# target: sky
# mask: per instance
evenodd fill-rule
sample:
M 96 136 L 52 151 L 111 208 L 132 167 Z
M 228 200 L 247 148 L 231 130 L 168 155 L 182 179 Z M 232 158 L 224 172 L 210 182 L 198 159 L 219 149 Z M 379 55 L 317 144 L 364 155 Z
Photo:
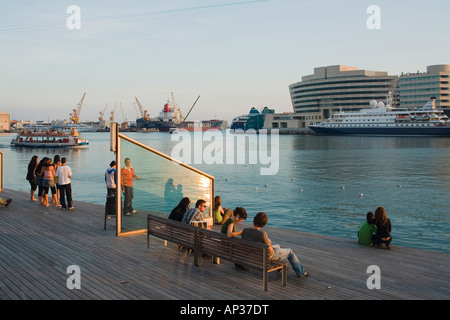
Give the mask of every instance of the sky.
M 190 0 L 105 1 L 22 0 L 14 1 L 0 0 L 0 110 L 11 114 L 11 120 L 66 120 L 86 93 L 80 113 L 80 121 L 98 121 L 99 113 L 104 110 L 106 119 L 115 108 L 115 121 L 132 121 L 140 117 L 135 96 L 152 117 L 157 116 L 172 93 L 184 116 L 200 96 L 187 120 L 221 119 L 229 121 L 253 108 L 261 109 L 266 106 L 278 112 L 293 112 L 288 86 L 301 80 L 302 76 L 314 73 L 314 68 L 338 64 L 399 75 L 403 72 L 425 72 L 428 65 L 450 64 L 449 18 L 450 4 L 448 0 L 409 1 L 399 0 Z M 79 15 L 69 9 L 73 4 L 79 8 Z M 370 6 L 376 6 L 380 11 L 368 10 Z

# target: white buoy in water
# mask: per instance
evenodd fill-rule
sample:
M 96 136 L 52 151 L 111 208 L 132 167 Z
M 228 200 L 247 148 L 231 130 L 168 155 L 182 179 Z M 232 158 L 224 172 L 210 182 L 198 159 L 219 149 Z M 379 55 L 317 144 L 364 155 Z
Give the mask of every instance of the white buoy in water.
M 257 186 L 256 188 L 255 186 L 254 190 L 258 190 Z
M 361 192 L 360 197 L 363 197 L 363 193 L 362 194 Z

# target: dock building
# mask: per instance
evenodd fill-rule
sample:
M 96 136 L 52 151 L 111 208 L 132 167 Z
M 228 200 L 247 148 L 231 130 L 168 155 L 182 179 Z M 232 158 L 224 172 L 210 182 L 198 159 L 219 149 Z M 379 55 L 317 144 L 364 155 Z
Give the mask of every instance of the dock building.
M 360 70 L 354 67 L 339 65 L 320 67 L 314 68 L 314 74 L 303 76 L 301 81 L 289 86 L 290 93 L 294 114 L 291 118 L 300 120 L 300 127 L 304 128 L 312 124 L 318 123 L 330 118 L 332 114 L 342 111 L 354 111 L 370 107 L 370 100 L 384 101 L 389 91 L 393 97 L 395 106 L 414 108 L 423 106 L 432 96 L 436 97 L 436 107 L 441 108 L 446 114 L 450 116 L 450 65 L 445 64 L 427 66 L 427 72 L 403 73 L 399 76 L 391 75 L 383 71 Z
M 423 106 L 432 96 L 436 97 L 435 103 L 437 108 L 441 108 L 448 115 L 450 115 L 450 65 L 441 64 L 443 65 L 435 65 L 427 66 L 427 71 L 420 73 L 421 72 L 401 74 L 399 77 L 399 81 L 398 94 L 402 107 L 414 108 Z
M 9 113 L 4 111 L 0 111 L 0 132 L 6 132 L 10 131 L 10 115 Z
M 314 68 L 314 74 L 303 76 L 301 81 L 290 85 L 289 88 L 293 112 L 276 113 L 271 109 L 266 108 L 260 112 L 253 107 L 248 114 L 234 118 L 231 127 L 233 129 L 241 129 L 245 131 L 249 129 L 279 129 L 280 133 L 311 133 L 308 126 L 322 122 L 329 118 L 335 113 L 343 111 L 352 112 L 362 109 L 370 108 L 370 100 L 385 101 L 390 92 L 393 99 L 393 106 L 412 108 L 423 107 L 431 97 L 435 97 L 436 107 L 441 109 L 450 117 L 450 65 L 445 64 L 427 66 L 426 72 L 404 73 L 400 75 L 390 75 L 384 71 L 361 70 L 355 67 L 340 65 L 334 65 Z
M 329 118 L 334 113 L 341 111 L 355 111 L 360 109 L 369 107 L 370 100 L 384 100 L 389 92 L 394 92 L 394 100 L 398 100 L 395 94 L 398 84 L 398 76 L 390 75 L 386 72 L 382 71 L 361 70 L 354 67 L 339 65 L 320 67 L 314 69 L 314 74 L 303 76 L 302 81 L 293 84 L 289 86 L 293 110 L 297 119 L 302 120 L 303 127 L 323 121 Z

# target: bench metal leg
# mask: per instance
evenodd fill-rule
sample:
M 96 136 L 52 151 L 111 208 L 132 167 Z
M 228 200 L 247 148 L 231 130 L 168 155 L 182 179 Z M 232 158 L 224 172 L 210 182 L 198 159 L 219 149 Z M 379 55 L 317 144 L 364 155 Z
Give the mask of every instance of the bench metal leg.
M 199 250 L 194 250 L 194 265 L 197 267 L 201 267 L 202 265 L 202 253 L 199 252 Z
M 284 265 L 282 268 L 282 286 L 287 286 L 287 265 Z
M 263 289 L 264 291 L 268 291 L 268 272 L 267 270 L 263 270 Z

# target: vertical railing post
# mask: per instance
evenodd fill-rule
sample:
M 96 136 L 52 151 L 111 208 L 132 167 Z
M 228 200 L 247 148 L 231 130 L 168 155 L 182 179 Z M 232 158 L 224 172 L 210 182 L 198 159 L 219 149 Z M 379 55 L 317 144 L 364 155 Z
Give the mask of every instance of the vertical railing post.
M 111 123 L 110 130 L 111 138 L 110 136 L 111 142 L 110 148 L 116 155 L 116 236 L 120 235 L 121 225 L 121 188 L 121 145 L 119 137 L 119 132 L 118 123 Z
M 3 191 L 3 154 L 4 153 L 0 152 L 0 191 Z

